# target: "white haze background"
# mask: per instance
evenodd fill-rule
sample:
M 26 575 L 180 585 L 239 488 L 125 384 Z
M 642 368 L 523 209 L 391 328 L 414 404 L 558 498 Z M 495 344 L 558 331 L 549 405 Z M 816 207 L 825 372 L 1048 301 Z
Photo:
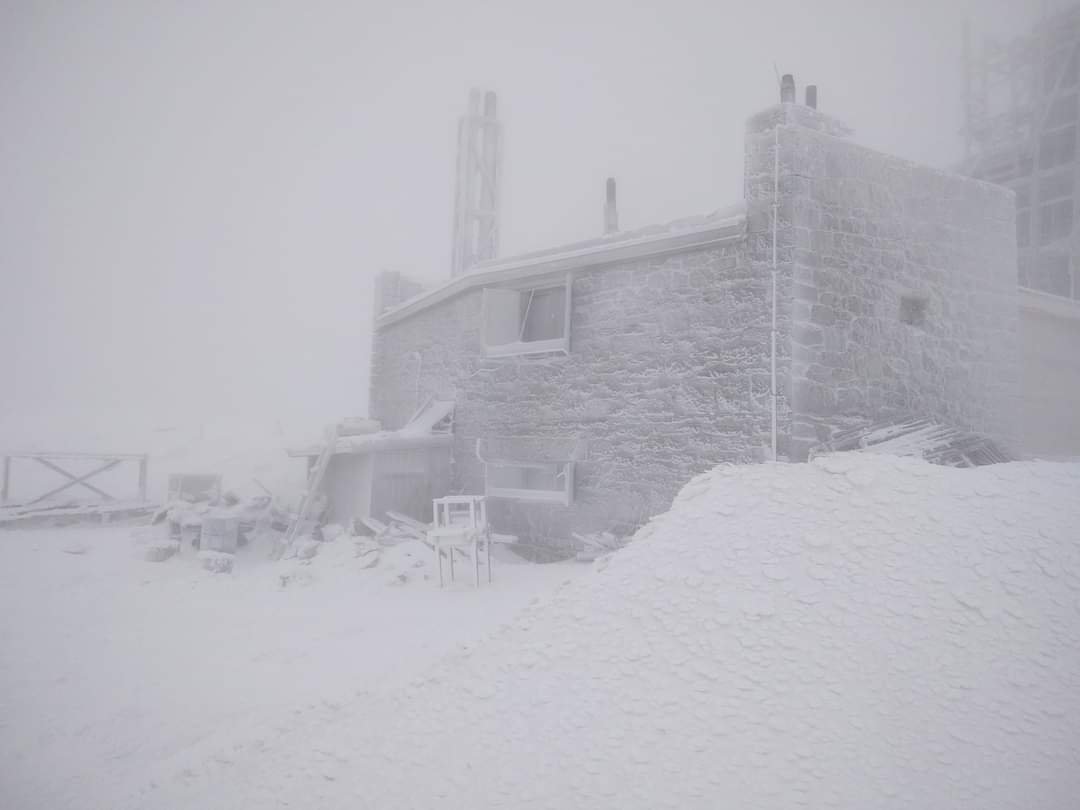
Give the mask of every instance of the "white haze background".
M 775 68 L 820 86 L 821 108 L 854 126 L 862 143 L 931 164 L 948 165 L 961 155 L 962 21 L 971 18 L 975 32 L 1008 32 L 1034 20 L 1039 5 L 1016 0 L 791 2 L 484 2 L 5 3 L 0 10 L 0 448 L 143 450 L 154 428 L 227 433 L 236 426 L 281 435 L 366 409 L 372 274 L 390 266 L 433 281 L 447 277 L 456 123 L 471 85 L 496 89 L 505 130 L 503 254 L 594 236 L 600 231 L 604 177 L 618 177 L 621 224 L 629 228 L 711 210 L 741 198 L 743 120 L 777 99 Z

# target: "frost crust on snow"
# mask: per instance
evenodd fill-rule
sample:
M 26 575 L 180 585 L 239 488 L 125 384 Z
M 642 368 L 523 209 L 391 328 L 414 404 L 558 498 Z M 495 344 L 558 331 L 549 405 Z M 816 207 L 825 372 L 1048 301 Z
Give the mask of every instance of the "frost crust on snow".
M 363 795 L 371 807 L 435 807 L 820 808 L 1058 808 L 1073 806 L 1080 793 L 1080 465 L 1017 463 L 957 471 L 915 460 L 850 454 L 822 458 L 811 464 L 720 467 L 686 484 L 669 512 L 655 519 L 590 577 L 564 588 L 553 601 L 534 605 L 480 648 L 448 659 L 392 697 L 355 710 L 351 719 L 307 742 L 354 756 L 323 807 Z M 312 784 L 299 777 L 276 795 L 300 801 Z

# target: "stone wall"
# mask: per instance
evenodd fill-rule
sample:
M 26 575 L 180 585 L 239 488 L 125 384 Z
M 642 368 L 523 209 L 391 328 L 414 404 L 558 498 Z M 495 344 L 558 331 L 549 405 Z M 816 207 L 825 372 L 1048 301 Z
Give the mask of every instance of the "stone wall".
M 780 122 L 780 255 L 785 274 L 790 272 L 792 459 L 804 459 L 807 449 L 839 429 L 910 414 L 935 417 L 955 426 L 986 433 L 1008 444 L 1014 443 L 1017 369 L 1017 288 L 1014 195 L 1001 187 L 934 170 L 862 147 L 836 135 L 841 129 L 823 114 L 790 104 L 752 119 L 748 171 L 750 190 L 760 196 L 761 179 L 772 167 L 768 140 Z M 753 243 L 755 262 L 770 245 L 760 241 Z
M 476 453 L 476 440 L 488 437 L 549 437 L 555 444 L 572 439 L 584 453 L 575 467 L 575 497 L 570 507 L 504 500 L 492 504 L 496 526 L 546 542 L 567 541 L 570 531 L 628 530 L 669 506 L 672 497 L 690 477 L 721 462 L 748 462 L 762 457 L 769 429 L 767 412 L 751 403 L 750 385 L 763 401 L 768 390 L 767 282 L 746 260 L 744 239 L 718 245 L 573 272 L 570 353 L 527 357 L 486 358 L 482 347 L 482 291 L 469 290 L 398 321 L 381 326 L 377 333 L 371 392 L 372 414 L 388 428 L 400 427 L 419 404 L 431 396 L 456 400 L 453 490 L 466 493 L 484 492 L 483 466 Z
M 1080 458 L 1080 307 L 1065 300 L 1056 306 L 1073 309 L 1072 313 L 1061 312 L 1056 314 L 1041 307 L 1025 307 L 1021 309 L 1019 326 L 1021 412 L 1020 427 L 1022 448 L 1027 453 L 1046 458 Z

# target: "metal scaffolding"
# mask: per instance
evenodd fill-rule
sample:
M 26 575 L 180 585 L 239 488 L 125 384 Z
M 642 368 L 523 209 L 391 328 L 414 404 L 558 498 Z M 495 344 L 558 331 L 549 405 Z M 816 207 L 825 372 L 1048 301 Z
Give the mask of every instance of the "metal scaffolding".
M 967 30 L 964 39 L 965 82 L 965 173 L 1013 188 L 1017 197 L 1017 239 L 1019 258 L 1019 280 L 1020 286 L 1080 301 L 1080 233 L 1074 224 L 1080 208 L 1076 193 L 1080 187 L 1080 161 L 1077 154 L 1077 131 L 1080 118 L 1080 4 L 1050 13 L 1046 11 L 1030 31 L 1005 43 L 987 38 L 974 48 Z

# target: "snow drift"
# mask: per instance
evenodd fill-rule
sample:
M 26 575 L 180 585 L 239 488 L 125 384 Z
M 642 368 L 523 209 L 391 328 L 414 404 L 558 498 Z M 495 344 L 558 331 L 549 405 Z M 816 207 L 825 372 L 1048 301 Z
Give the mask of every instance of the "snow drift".
M 720 467 L 688 483 L 667 512 L 642 529 L 627 548 L 597 565 L 596 575 L 566 586 L 551 601 L 536 604 L 483 646 L 449 659 L 390 699 L 381 698 L 302 745 L 349 752 L 355 764 L 337 777 L 332 797 L 375 807 L 879 808 L 1061 808 L 1074 805 L 1080 785 L 1080 465 L 1018 462 L 962 471 L 894 457 L 842 453 L 807 464 Z M 302 802 L 321 777 L 293 773 L 274 795 Z M 317 789 L 326 807 L 325 781 Z

